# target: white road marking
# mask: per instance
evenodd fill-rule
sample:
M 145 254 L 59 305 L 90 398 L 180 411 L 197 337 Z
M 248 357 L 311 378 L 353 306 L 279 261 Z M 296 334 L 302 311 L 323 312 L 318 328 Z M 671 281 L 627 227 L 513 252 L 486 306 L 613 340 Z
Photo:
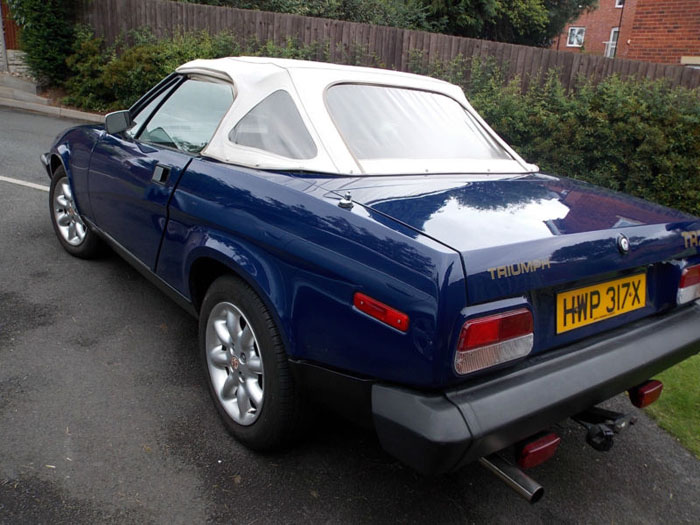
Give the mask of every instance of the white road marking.
M 0 177 L 0 181 L 2 181 L 14 184 L 31 188 L 47 192 L 51 189 L 47 186 L 37 184 L 17 179 L 1 176 Z

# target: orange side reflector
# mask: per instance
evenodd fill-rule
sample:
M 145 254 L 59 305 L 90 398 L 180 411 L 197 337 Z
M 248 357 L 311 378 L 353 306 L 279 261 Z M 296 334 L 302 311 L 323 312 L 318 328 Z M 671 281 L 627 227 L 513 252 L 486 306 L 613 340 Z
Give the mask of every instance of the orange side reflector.
M 409 325 L 409 319 L 408 315 L 362 293 L 356 292 L 354 295 L 353 305 L 360 311 L 390 326 L 403 332 L 407 332 Z

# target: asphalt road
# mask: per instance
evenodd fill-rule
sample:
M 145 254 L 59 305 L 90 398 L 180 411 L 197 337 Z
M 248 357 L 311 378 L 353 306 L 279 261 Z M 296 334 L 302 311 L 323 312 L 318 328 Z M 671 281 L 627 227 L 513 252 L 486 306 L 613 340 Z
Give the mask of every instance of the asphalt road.
M 209 398 L 196 355 L 196 322 L 113 254 L 91 263 L 70 257 L 59 247 L 49 222 L 47 192 L 0 181 L 0 498 L 0 523 L 187 522 L 293 523 L 308 522 L 555 523 L 700 523 L 700 462 L 638 410 L 639 422 L 606 453 L 598 453 L 584 444 L 582 430 L 574 423 L 564 423 L 559 432 L 564 438 L 555 458 L 530 472 L 545 488 L 545 499 L 531 507 L 478 465 L 438 478 L 425 478 L 399 464 L 381 450 L 373 433 L 327 415 L 320 415 L 301 444 L 287 452 L 264 456 L 246 450 L 226 433 Z M 0 108 L 0 176 L 49 185 L 37 156 L 48 148 L 55 134 L 72 122 Z M 633 410 L 622 396 L 610 402 L 623 410 Z

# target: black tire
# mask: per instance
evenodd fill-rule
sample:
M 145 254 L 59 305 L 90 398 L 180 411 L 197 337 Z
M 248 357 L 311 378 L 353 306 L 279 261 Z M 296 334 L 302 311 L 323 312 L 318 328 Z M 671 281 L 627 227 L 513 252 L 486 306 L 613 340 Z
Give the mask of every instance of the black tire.
M 224 276 L 217 279 L 208 289 L 200 310 L 199 331 L 200 355 L 212 399 L 226 427 L 234 437 L 249 448 L 260 451 L 268 451 L 281 448 L 297 438 L 303 425 L 303 403 L 301 394 L 291 375 L 283 341 L 275 322 L 270 313 L 258 296 L 246 283 L 233 276 Z M 253 332 L 253 342 L 249 356 L 250 362 L 259 356 L 262 362 L 260 382 L 262 386 L 262 402 L 258 410 L 250 401 L 250 410 L 244 414 L 250 415 L 252 411 L 255 418 L 252 423 L 242 424 L 233 418 L 230 410 L 241 412 L 239 408 L 233 408 L 234 397 L 245 381 L 234 376 L 238 374 L 243 378 L 243 358 L 225 367 L 212 363 L 213 352 L 225 359 L 235 359 L 237 343 L 231 342 L 229 351 L 216 332 L 214 324 L 223 322 L 219 316 L 231 304 L 242 314 L 243 322 L 234 326 L 240 327 L 249 324 Z M 222 380 L 238 381 L 235 393 L 230 391 L 228 399 L 223 398 Z M 228 412 L 223 403 L 228 403 Z
M 57 208 L 60 207 L 56 200 L 57 192 L 62 192 L 62 186 L 68 182 L 64 168 L 62 166 L 57 168 L 53 175 L 50 187 L 49 200 L 50 216 L 54 231 L 62 247 L 70 254 L 76 257 L 87 259 L 95 258 L 101 253 L 102 245 L 102 241 L 90 228 L 75 211 L 71 211 L 84 228 L 84 237 L 80 241 L 76 236 L 72 243 L 67 240 L 57 221 Z

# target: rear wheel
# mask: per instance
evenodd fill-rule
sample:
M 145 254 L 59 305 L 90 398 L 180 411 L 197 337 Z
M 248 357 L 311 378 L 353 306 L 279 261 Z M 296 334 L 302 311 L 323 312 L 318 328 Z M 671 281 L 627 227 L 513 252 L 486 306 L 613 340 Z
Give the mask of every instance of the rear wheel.
M 216 280 L 209 289 L 203 302 L 200 317 L 200 351 L 212 398 L 228 430 L 241 442 L 253 449 L 266 450 L 277 448 L 296 436 L 301 425 L 302 404 L 299 393 L 290 374 L 285 348 L 275 323 L 268 310 L 254 291 L 239 279 L 231 276 L 225 276 Z
M 50 188 L 50 207 L 52 224 L 58 240 L 67 252 L 77 257 L 89 259 L 98 256 L 102 242 L 83 220 L 76 207 L 71 187 L 63 167 L 58 167 L 53 176 Z

